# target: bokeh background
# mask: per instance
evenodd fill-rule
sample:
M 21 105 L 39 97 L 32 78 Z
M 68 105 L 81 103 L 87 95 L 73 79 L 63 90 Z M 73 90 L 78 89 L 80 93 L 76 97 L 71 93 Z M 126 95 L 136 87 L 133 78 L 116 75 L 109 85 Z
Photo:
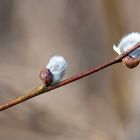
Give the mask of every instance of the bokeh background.
M 140 32 L 140 20 L 139 16 L 140 10 L 140 0 L 51 0 L 0 0 L 0 101 L 1 103 L 24 94 L 40 84 L 38 76 L 39 72 L 47 63 L 50 57 L 54 55 L 63 55 L 69 63 L 69 67 L 65 78 L 105 62 L 116 56 L 112 48 L 113 44 L 117 44 L 123 35 L 132 32 Z M 91 140 L 139 140 L 140 138 L 140 88 L 139 84 L 140 66 L 132 70 L 127 69 L 124 65 L 119 64 L 108 68 L 102 71 L 78 81 L 65 86 L 27 101 L 21 104 L 0 113 L 0 139 L 5 140 L 13 139 L 16 140 Z

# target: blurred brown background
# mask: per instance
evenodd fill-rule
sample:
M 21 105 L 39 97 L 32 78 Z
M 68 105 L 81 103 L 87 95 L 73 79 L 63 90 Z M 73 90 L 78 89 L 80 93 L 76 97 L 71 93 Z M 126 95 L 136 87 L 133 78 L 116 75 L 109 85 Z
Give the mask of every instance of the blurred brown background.
M 112 48 L 113 44 L 117 44 L 120 38 L 127 33 L 135 31 L 140 32 L 140 20 L 139 16 L 140 10 L 140 1 L 136 0 L 81 0 L 5 0 L 0 0 L 0 95 L 0 103 L 4 102 L 10 99 L 24 94 L 36 86 L 41 83 L 38 77 L 39 71 L 46 65 L 50 57 L 54 55 L 63 55 L 69 63 L 69 67 L 65 78 L 84 70 L 88 69 L 93 66 L 99 65 L 116 56 Z M 115 65 L 95 74 L 73 83 L 66 86 L 37 97 L 0 113 L 0 139 L 5 140 L 13 139 L 16 140 L 91 140 L 140 140 L 140 97 L 140 90 L 139 81 L 140 67 L 130 70 L 122 65 Z

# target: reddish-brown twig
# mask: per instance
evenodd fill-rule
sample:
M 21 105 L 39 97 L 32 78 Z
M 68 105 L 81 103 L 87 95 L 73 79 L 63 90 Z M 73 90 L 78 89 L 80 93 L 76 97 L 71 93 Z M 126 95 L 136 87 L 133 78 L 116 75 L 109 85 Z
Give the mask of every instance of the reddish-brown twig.
M 92 68 L 84 72 L 77 74 L 76 75 L 69 78 L 52 86 L 47 86 L 49 87 L 44 86 L 43 84 L 39 86 L 30 92 L 25 95 L 19 97 L 15 99 L 9 101 L 5 103 L 0 105 L 0 111 L 6 110 L 7 109 L 18 104 L 27 100 L 34 97 L 54 89 L 61 87 L 65 85 L 73 82 L 89 75 L 99 71 L 114 64 L 121 62 L 123 58 L 132 52 L 136 49 L 140 47 L 140 43 L 137 44 L 130 49 L 125 53 L 121 55 L 120 55 L 116 58 L 95 68 Z

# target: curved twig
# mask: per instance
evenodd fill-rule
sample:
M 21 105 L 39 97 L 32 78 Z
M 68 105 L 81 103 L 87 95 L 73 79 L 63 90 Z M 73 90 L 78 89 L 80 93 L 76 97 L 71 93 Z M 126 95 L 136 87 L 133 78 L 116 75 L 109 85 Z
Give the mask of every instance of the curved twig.
M 67 79 L 62 81 L 63 82 L 59 82 L 59 83 L 52 86 L 49 86 L 47 87 L 44 85 L 43 84 L 37 87 L 28 93 L 15 99 L 9 101 L 5 103 L 0 105 L 0 111 L 6 110 L 7 109 L 20 103 L 30 99 L 34 97 L 44 93 L 55 89 L 61 87 L 65 85 L 73 82 L 85 77 L 89 75 L 97 72 L 105 68 L 117 63 L 121 62 L 123 58 L 132 52 L 136 49 L 140 47 L 140 43 L 137 44 L 130 49 L 125 53 L 121 55 L 120 55 L 114 59 L 95 68 L 92 68 L 84 72 L 80 73 L 77 74 Z

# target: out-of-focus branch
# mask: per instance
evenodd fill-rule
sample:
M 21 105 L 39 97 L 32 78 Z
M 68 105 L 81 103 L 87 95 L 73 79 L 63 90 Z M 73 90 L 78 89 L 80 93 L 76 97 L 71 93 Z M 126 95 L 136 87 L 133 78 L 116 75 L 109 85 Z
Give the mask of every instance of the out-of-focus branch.
M 5 103 L 0 105 L 0 111 L 6 110 L 7 109 L 18 104 L 30 99 L 34 97 L 44 93 L 55 89 L 61 87 L 65 85 L 73 82 L 85 77 L 89 75 L 97 72 L 105 68 L 117 63 L 121 62 L 123 58 L 130 54 L 132 52 L 136 49 L 140 47 L 140 41 L 139 43 L 135 45 L 125 53 L 121 55 L 120 55 L 114 59 L 95 68 L 92 68 L 84 72 L 80 73 L 77 74 L 65 80 L 63 80 L 63 81 L 51 86 L 46 86 L 43 84 L 37 87 L 28 93 L 15 99 L 8 101 Z

